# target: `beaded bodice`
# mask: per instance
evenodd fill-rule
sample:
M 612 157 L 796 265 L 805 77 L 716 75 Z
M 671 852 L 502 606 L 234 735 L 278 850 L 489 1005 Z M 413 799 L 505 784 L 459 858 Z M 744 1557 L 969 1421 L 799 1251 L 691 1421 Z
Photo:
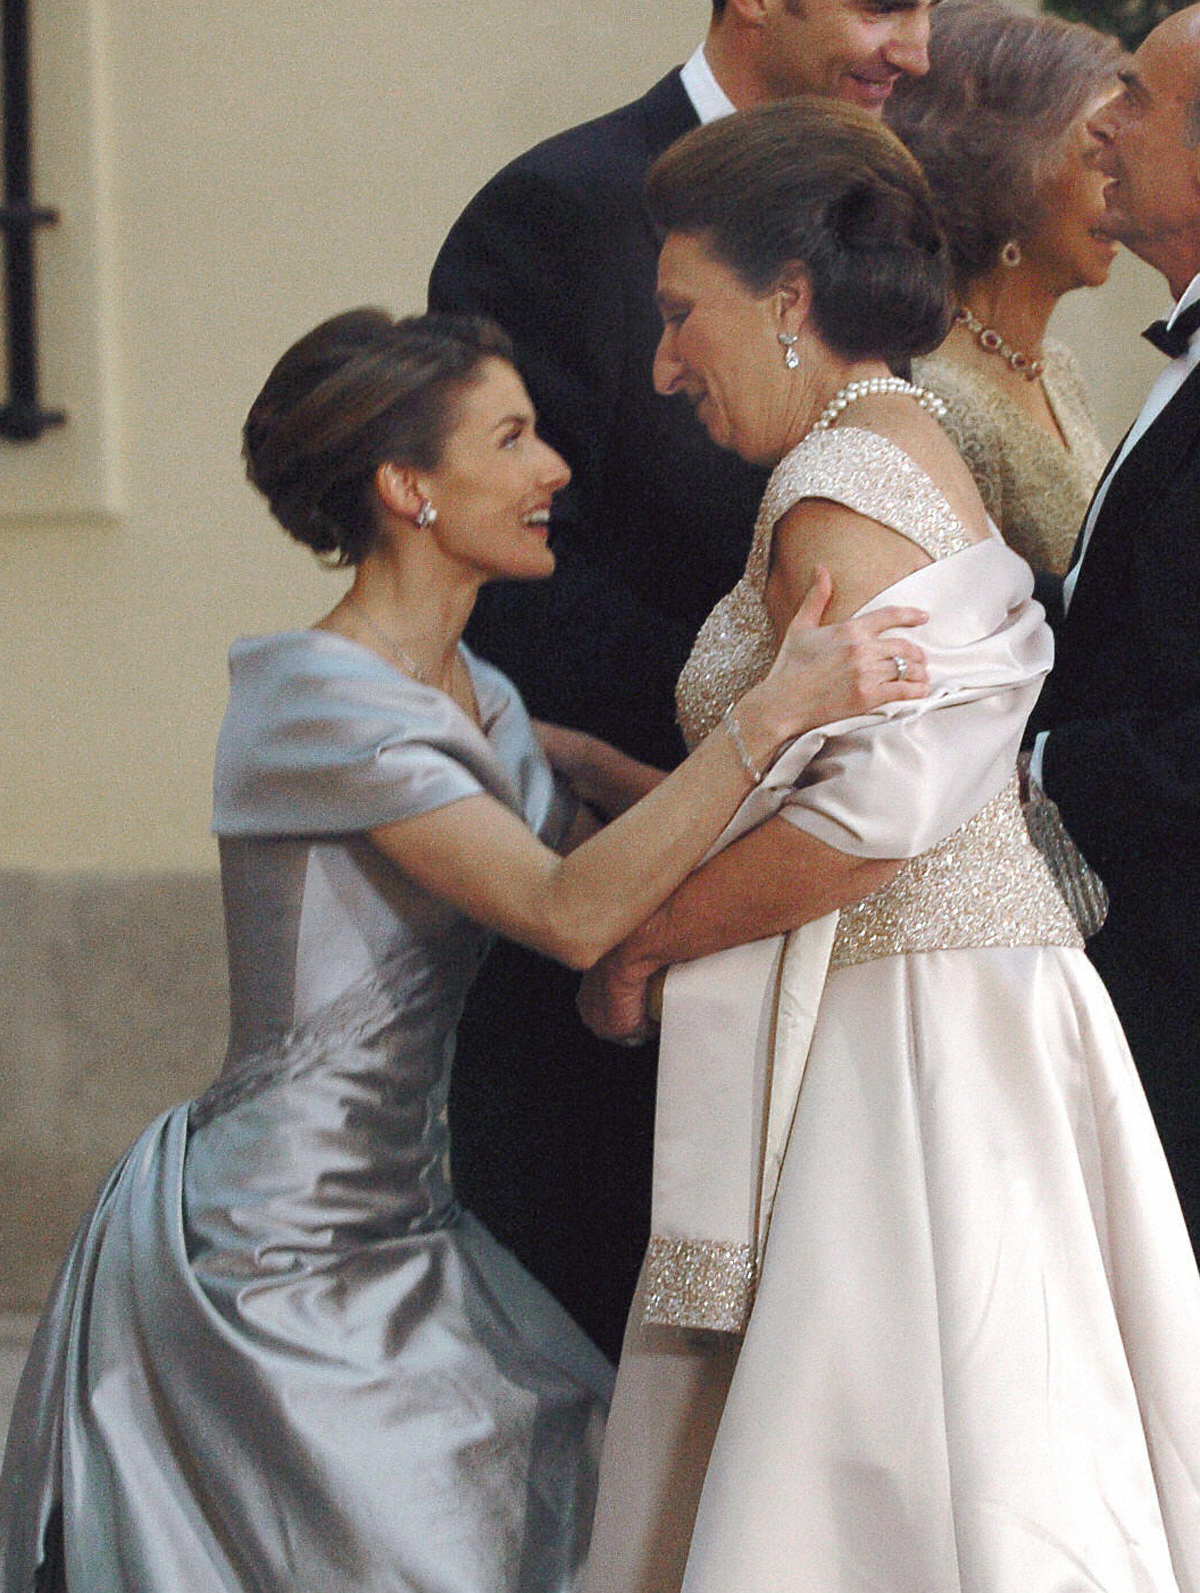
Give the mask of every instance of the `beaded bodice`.
M 880 435 L 853 426 L 809 433 L 774 469 L 760 507 L 744 574 L 730 593 L 717 604 L 702 627 L 678 683 L 676 697 L 678 720 L 690 748 L 716 725 L 725 709 L 766 673 L 777 651 L 777 640 L 764 598 L 775 526 L 791 506 L 809 496 L 831 499 L 900 531 L 935 560 L 970 545 L 963 528 L 926 474 L 900 449 Z
M 1068 565 L 1078 532 L 1107 455 L 1097 431 L 1073 356 L 1063 345 L 1047 341 L 1042 385 L 1066 446 L 1037 426 L 999 386 L 956 358 L 946 346 L 913 363 L 917 377 L 941 396 L 947 406 L 943 424 L 970 469 L 988 510 L 1007 542 L 1039 572 L 1063 573 Z
M 880 522 L 906 536 L 936 562 L 966 549 L 972 542 L 932 481 L 900 448 L 876 433 L 848 426 L 809 435 L 780 462 L 767 485 L 744 575 L 734 589 L 715 607 L 700 632 L 677 686 L 677 709 L 684 736 L 692 746 L 716 725 L 725 709 L 764 674 L 774 657 L 777 642 L 764 597 L 775 525 L 793 504 L 808 496 L 832 500 Z M 1039 944 L 1082 945 L 1081 939 L 1045 865 L 1028 836 L 1014 779 L 965 823 L 930 850 L 907 861 L 888 885 L 841 913 L 832 957 L 834 967 L 899 953 L 970 946 Z

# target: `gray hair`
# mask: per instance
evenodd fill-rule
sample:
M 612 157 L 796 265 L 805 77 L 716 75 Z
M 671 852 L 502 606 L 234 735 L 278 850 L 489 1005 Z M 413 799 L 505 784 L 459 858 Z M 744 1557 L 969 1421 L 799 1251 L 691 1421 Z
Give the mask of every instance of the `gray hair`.
M 1027 237 L 1041 220 L 1037 186 L 1059 156 L 1070 129 L 1094 97 L 1115 81 L 1122 54 L 1116 41 L 1087 26 L 1017 9 L 994 0 L 944 0 L 932 11 L 929 75 L 897 83 L 885 114 L 889 122 L 922 164 L 948 238 L 958 288 L 993 268 L 1007 239 Z

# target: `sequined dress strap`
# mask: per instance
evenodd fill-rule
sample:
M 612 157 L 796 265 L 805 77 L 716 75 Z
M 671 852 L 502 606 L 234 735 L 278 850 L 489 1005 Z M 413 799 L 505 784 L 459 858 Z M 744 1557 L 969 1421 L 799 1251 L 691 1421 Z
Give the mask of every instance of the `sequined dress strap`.
M 883 524 L 915 543 L 935 561 L 971 546 L 971 539 L 932 480 L 897 444 L 873 431 L 846 426 L 808 434 L 776 467 L 768 483 L 760 509 L 745 575 L 762 589 L 767 578 L 774 528 L 791 507 L 807 497 L 832 500 Z
M 837 502 L 884 524 L 909 539 L 935 561 L 972 545 L 948 503 L 923 470 L 899 447 L 879 434 L 855 427 L 843 426 L 808 434 L 774 469 L 761 504 L 745 571 L 733 590 L 715 606 L 702 628 L 677 685 L 677 716 L 689 747 L 714 728 L 727 706 L 766 673 L 778 646 L 764 598 L 773 538 L 778 522 L 794 504 L 809 496 Z

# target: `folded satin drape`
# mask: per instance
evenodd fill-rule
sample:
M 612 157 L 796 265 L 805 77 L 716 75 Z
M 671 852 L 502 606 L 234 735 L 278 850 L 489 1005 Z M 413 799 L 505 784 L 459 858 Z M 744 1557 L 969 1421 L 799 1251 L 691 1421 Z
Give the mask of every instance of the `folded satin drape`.
M 798 1097 L 837 920 L 836 913 L 787 935 L 750 943 L 672 969 L 664 987 L 651 1240 L 646 1265 L 644 1319 L 647 1324 L 742 1333 L 748 1320 L 780 1168 Z
M 839 920 L 836 913 L 791 931 L 670 968 L 663 988 L 651 1232 L 645 1267 L 643 1319 L 648 1325 L 742 1333 L 748 1320 L 780 1170 L 795 1112 Z M 916 573 L 880 594 L 863 611 L 906 599 L 909 584 L 937 617 L 920 632 L 934 684 L 928 696 L 812 730 L 786 748 L 719 837 L 710 856 L 778 812 L 838 850 L 867 857 L 911 856 L 927 850 L 959 827 L 1011 778 L 1022 724 L 1051 658 L 1039 608 L 1023 600 L 1027 571 L 1016 586 L 1011 552 L 993 539 Z M 961 768 L 951 749 L 970 738 L 975 751 L 966 777 L 921 778 L 928 767 Z M 906 793 L 900 810 L 878 798 L 889 788 Z M 1009 575 L 1014 584 L 988 586 L 993 564 Z M 974 571 L 970 600 L 962 601 L 962 582 L 965 571 Z

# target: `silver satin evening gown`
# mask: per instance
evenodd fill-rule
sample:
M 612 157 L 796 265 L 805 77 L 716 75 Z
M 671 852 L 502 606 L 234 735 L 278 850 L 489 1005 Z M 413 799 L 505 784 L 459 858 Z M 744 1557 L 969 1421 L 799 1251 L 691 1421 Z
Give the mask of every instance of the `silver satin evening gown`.
M 456 1201 L 449 1176 L 446 1101 L 457 1019 L 491 936 L 448 905 L 417 889 L 371 848 L 363 831 L 486 791 L 553 843 L 567 818 L 516 692 L 503 676 L 464 652 L 481 708 L 482 732 L 448 700 L 338 635 L 299 629 L 233 646 L 231 698 L 218 746 L 215 797 L 230 959 L 231 1041 L 221 1077 L 203 1097 L 159 1116 L 114 1171 L 80 1228 L 48 1303 L 22 1383 L 0 1482 L 0 1587 L 11 1593 L 65 1583 L 73 1593 L 562 1593 L 576 1585 L 586 1550 L 611 1368 L 566 1314 Z

